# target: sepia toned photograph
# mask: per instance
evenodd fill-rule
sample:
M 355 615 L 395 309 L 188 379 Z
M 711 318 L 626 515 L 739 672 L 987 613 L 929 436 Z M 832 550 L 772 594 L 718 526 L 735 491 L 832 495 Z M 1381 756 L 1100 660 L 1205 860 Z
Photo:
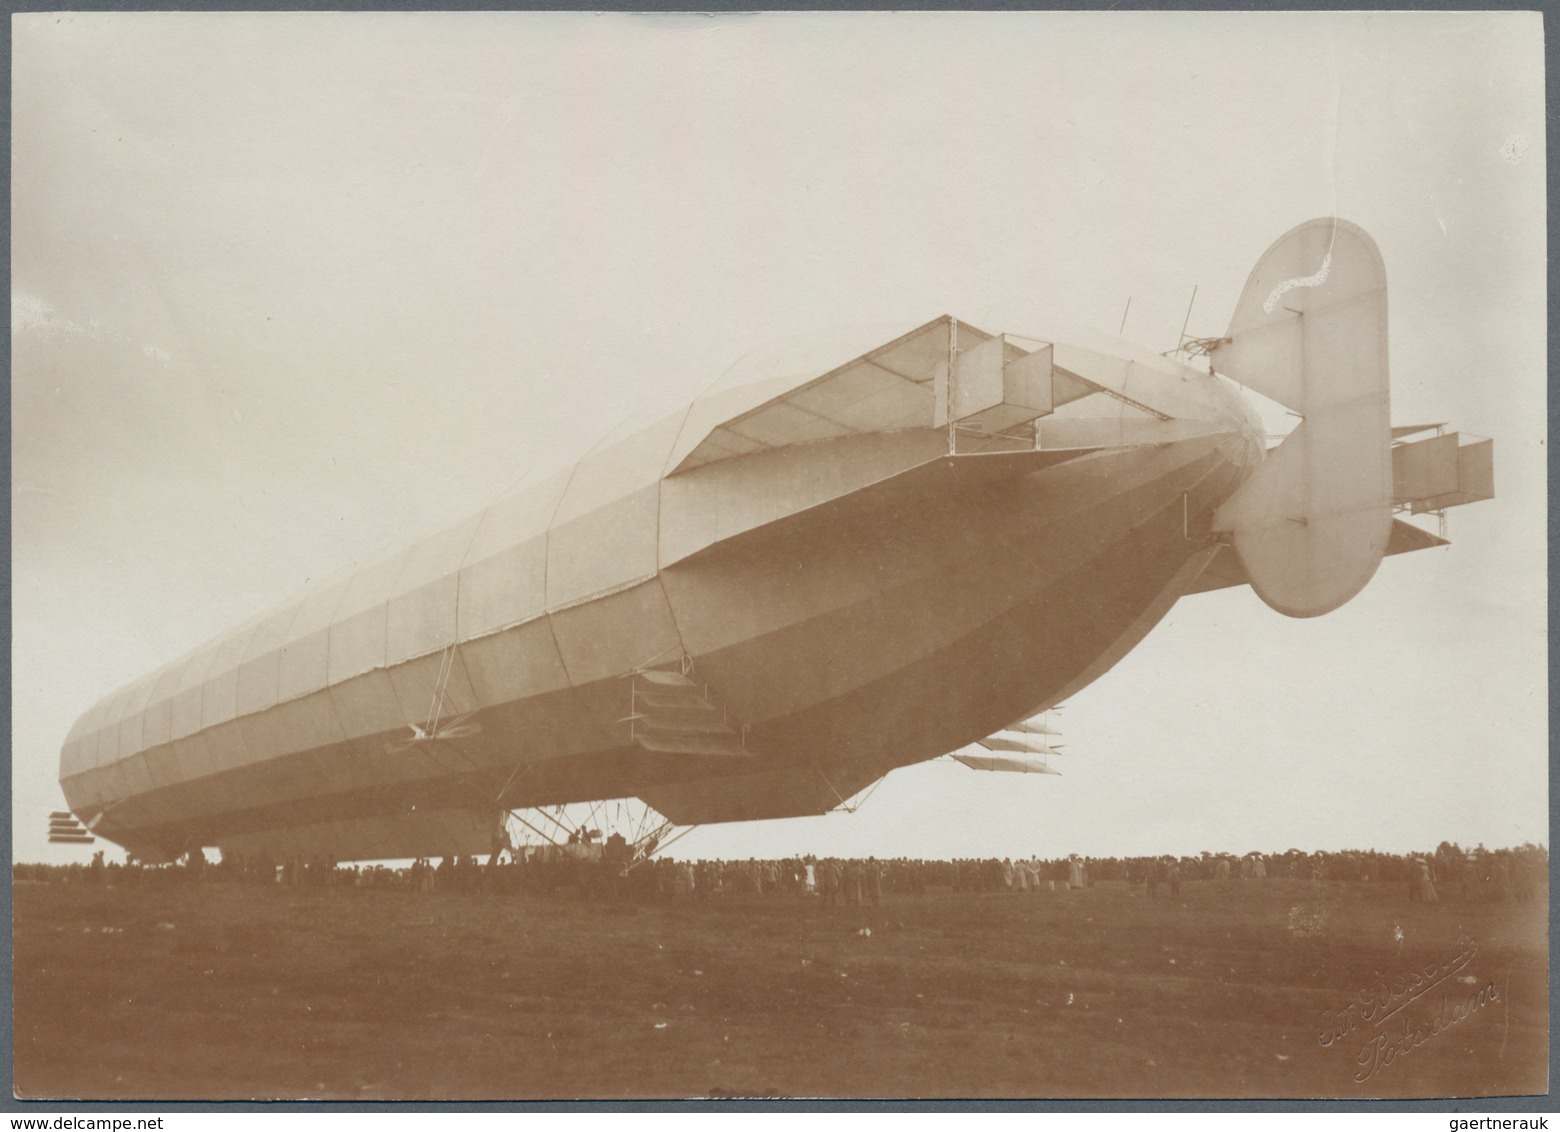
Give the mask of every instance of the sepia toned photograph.
M 12 1090 L 17 1101 L 559 1101 L 705 1099 L 1442 1099 L 1540 1096 L 1549 1090 L 1546 138 L 1542 17 L 1538 13 L 42 12 L 11 16 Z

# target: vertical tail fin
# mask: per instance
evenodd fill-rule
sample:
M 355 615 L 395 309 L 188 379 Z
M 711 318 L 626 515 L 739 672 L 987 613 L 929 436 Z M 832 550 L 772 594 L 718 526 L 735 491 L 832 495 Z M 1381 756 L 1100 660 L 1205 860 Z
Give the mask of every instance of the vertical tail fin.
M 1297 226 L 1274 243 L 1252 271 L 1233 316 L 1227 338 L 1211 355 L 1215 369 L 1302 415 L 1302 422 L 1215 515 L 1214 528 L 1227 533 L 1255 591 L 1274 609 L 1296 618 L 1321 615 L 1341 606 L 1365 586 L 1385 553 L 1391 532 L 1393 491 L 1388 383 L 1386 277 L 1377 246 L 1363 230 L 1345 221 L 1325 217 Z

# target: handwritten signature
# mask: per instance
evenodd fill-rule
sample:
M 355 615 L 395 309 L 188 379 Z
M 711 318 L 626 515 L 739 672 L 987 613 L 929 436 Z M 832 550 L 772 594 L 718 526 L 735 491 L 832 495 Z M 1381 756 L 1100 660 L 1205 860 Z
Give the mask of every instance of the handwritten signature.
M 1477 942 L 1463 934 L 1437 959 L 1390 979 L 1379 975 L 1342 1010 L 1324 1012 L 1317 1042 L 1324 1048 L 1340 1044 L 1366 1026 L 1375 1031 L 1364 1038 L 1356 1058 L 1355 1082 L 1363 1083 L 1405 1054 L 1443 1034 L 1485 1006 L 1500 1001 L 1500 989 L 1494 981 L 1477 986 L 1477 980 L 1463 975 L 1457 981 L 1476 984 L 1470 991 L 1448 983 L 1470 965 L 1477 952 Z M 1440 988 L 1441 994 L 1433 1013 L 1425 1012 L 1434 999 L 1423 1005 L 1414 1006 Z
M 1359 1050 L 1354 1081 L 1363 1083 L 1383 1068 L 1388 1067 L 1400 1056 L 1439 1036 L 1483 1007 L 1500 1001 L 1500 992 L 1497 983 L 1489 982 L 1468 994 L 1465 999 L 1460 996 L 1454 1001 L 1450 992 L 1443 992 L 1439 1008 L 1433 1016 L 1422 1018 L 1420 1024 L 1411 1026 L 1407 1015 L 1402 1015 L 1402 1033 L 1383 1033 L 1372 1036 Z M 1396 1031 L 1398 1027 L 1394 1023 L 1388 1030 Z

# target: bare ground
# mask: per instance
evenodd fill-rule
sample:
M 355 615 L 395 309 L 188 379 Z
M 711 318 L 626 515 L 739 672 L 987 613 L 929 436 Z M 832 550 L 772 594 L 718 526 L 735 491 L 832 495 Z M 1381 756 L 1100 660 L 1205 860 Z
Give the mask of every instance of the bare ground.
M 879 909 L 829 908 L 798 898 L 636 905 L 378 890 L 262 888 L 222 884 L 144 887 L 18 884 L 14 893 L 15 1093 L 24 1098 L 155 1099 L 511 1099 L 742 1096 L 835 1097 L 1397 1097 L 1529 1094 L 1548 1088 L 1547 903 L 1458 901 L 1412 905 L 1397 885 L 1269 881 L 1187 882 L 1178 901 L 1105 882 L 1085 892 L 888 898 Z M 1459 935 L 1476 942 L 1472 961 L 1375 1027 L 1367 1023 L 1324 1046 L 1321 1033 L 1376 977 L 1399 978 L 1456 952 Z M 1383 1044 L 1404 1044 L 1410 1047 L 1367 1074 Z

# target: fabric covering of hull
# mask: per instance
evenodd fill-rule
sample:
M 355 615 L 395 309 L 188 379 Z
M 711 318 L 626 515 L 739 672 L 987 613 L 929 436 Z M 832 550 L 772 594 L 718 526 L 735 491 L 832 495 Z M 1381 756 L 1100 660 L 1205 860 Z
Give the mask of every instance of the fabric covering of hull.
M 99 833 L 154 861 L 203 845 L 278 857 L 306 846 L 335 859 L 484 851 L 505 809 L 636 795 L 680 824 L 822 813 L 892 769 L 953 751 L 1078 691 L 1132 649 L 1183 593 L 1240 580 L 1233 569 L 1198 583 L 1219 550 L 1214 517 L 1264 461 L 1263 427 L 1237 390 L 1216 376 L 1114 340 L 1012 339 L 942 318 L 898 336 L 815 352 L 828 362 L 750 361 L 685 410 L 610 437 L 572 467 L 514 491 L 475 516 L 284 604 L 108 697 L 80 718 L 61 750 L 61 783 L 71 808 Z

